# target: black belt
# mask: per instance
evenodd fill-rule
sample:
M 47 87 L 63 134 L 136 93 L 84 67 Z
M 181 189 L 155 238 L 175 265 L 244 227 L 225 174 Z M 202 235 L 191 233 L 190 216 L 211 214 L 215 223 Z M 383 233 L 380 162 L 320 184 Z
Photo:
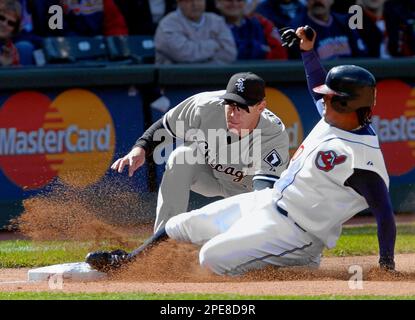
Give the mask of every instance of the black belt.
M 277 205 L 277 208 L 278 212 L 286 217 L 288 217 L 288 212 L 282 208 Z M 293 221 L 295 225 L 299 228 L 304 232 L 308 232 L 307 231 L 294 221 Z

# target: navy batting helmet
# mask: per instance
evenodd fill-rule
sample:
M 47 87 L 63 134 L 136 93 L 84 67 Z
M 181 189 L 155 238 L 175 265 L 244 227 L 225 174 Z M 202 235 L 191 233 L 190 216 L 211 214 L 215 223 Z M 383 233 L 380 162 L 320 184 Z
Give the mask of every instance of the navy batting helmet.
M 374 106 L 376 93 L 376 81 L 374 76 L 367 70 L 358 66 L 352 65 L 343 65 L 332 68 L 327 75 L 324 85 L 319 86 L 313 89 L 314 92 L 332 96 L 331 103 L 333 109 L 340 113 L 346 113 L 357 112 L 362 125 L 370 122 L 371 114 L 371 110 Z

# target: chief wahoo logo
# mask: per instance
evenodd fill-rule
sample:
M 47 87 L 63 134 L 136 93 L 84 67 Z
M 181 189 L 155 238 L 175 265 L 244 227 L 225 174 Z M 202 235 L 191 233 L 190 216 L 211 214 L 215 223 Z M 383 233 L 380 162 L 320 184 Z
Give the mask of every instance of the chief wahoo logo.
M 341 164 L 345 162 L 347 158 L 347 156 L 343 155 L 338 156 L 334 151 L 330 150 L 328 151 L 322 151 L 318 152 L 315 162 L 317 168 L 326 172 L 330 171 L 337 165 Z

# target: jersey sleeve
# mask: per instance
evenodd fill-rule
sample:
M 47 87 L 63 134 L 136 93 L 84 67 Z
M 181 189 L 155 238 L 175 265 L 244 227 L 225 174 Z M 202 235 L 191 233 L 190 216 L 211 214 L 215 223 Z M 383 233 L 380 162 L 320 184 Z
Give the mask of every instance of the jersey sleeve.
M 346 185 L 351 187 L 359 194 L 364 197 L 371 211 L 376 219 L 378 227 L 378 234 L 379 248 L 381 260 L 390 265 L 393 261 L 396 236 L 396 228 L 391 200 L 389 195 L 388 190 L 383 178 L 373 171 L 356 169 L 350 178 L 346 181 Z
M 389 178 L 386 174 L 387 172 L 383 156 L 378 146 L 372 146 L 361 144 L 356 147 L 356 151 L 359 155 L 359 157 L 354 157 L 352 165 L 353 169 L 357 169 L 371 171 L 376 173 L 383 179 L 386 186 L 389 187 Z
M 302 58 L 306 75 L 307 83 L 310 95 L 311 95 L 319 113 L 321 117 L 323 109 L 322 105 L 322 95 L 317 93 L 313 91 L 314 88 L 325 83 L 327 73 L 321 63 L 317 53 L 313 50 L 304 52 L 302 54 Z
M 198 96 L 196 95 L 185 100 L 167 112 L 163 118 L 163 125 L 165 129 L 169 132 L 169 134 L 175 138 L 186 140 L 186 134 L 192 129 L 197 129 L 200 127 L 201 119 L 199 109 L 197 104 L 198 102 Z

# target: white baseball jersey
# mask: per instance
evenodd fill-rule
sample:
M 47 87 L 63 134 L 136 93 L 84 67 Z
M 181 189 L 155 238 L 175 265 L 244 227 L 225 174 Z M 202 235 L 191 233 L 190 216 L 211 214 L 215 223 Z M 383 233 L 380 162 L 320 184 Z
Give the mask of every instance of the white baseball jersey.
M 264 110 L 261 115 L 256 130 L 260 130 L 260 135 L 250 134 L 242 138 L 237 135 L 227 131 L 227 127 L 224 108 L 222 101 L 219 97 L 223 95 L 225 90 L 210 92 L 204 92 L 190 97 L 166 113 L 163 119 L 164 127 L 173 136 L 188 141 L 197 141 L 198 146 L 205 156 L 206 162 L 212 169 L 216 179 L 228 190 L 237 189 L 245 192 L 252 190 L 252 180 L 259 179 L 275 181 L 287 167 L 289 159 L 289 139 L 284 125 L 280 119 L 268 110 Z M 216 130 L 223 132 L 213 145 L 209 137 Z M 195 138 L 196 128 L 200 134 Z M 256 143 L 259 138 L 261 143 Z
M 334 247 L 341 233 L 341 225 L 353 216 L 368 207 L 366 200 L 351 188 L 344 185 L 345 181 L 352 175 L 355 169 L 361 169 L 375 172 L 382 178 L 388 187 L 389 179 L 377 136 L 373 131 L 373 135 L 362 135 L 339 129 L 330 125 L 322 118 L 304 141 L 291 160 L 288 168 L 282 175 L 280 179 L 275 185 L 274 199 L 277 205 L 288 212 L 289 216 L 303 228 L 321 240 L 329 248 Z

